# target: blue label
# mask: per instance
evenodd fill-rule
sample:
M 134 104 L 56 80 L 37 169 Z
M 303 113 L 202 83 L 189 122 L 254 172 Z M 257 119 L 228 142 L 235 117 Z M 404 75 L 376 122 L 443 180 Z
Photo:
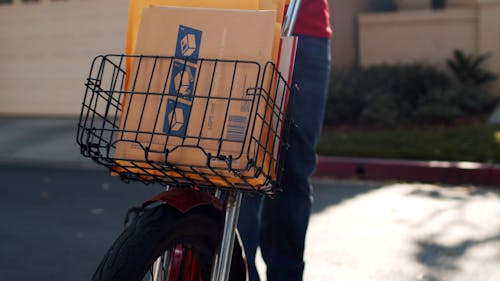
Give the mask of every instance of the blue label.
M 165 118 L 163 131 L 168 134 L 175 136 L 184 137 L 186 134 L 189 117 L 190 115 L 191 105 L 182 103 L 174 100 L 168 100 Z
M 186 58 L 193 63 L 197 63 L 199 55 L 202 33 L 202 31 L 192 28 L 185 26 L 181 25 L 179 26 L 175 56 L 178 58 Z
M 169 91 L 170 95 L 175 95 L 183 99 L 190 101 L 192 100 L 194 84 L 196 76 L 196 67 L 185 64 L 182 62 L 174 61 L 172 69 L 172 75 L 170 80 Z
M 194 95 L 194 86 L 196 78 L 197 68 L 196 64 L 198 60 L 201 41 L 202 31 L 181 25 L 179 27 L 175 53 L 176 60 L 174 60 L 171 73 L 169 88 L 169 99 L 167 103 L 165 118 L 162 131 L 172 136 L 185 137 Z

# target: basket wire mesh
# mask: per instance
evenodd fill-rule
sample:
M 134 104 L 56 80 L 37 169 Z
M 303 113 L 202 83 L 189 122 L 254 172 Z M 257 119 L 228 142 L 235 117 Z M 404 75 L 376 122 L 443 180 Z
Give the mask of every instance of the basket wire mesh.
M 145 182 L 156 182 L 168 185 L 195 185 L 201 187 L 233 188 L 271 193 L 279 186 L 279 178 L 283 172 L 282 164 L 285 153 L 280 153 L 287 147 L 285 138 L 290 122 L 286 117 L 288 100 L 292 91 L 273 63 L 269 62 L 263 65 L 251 61 L 204 59 L 191 60 L 163 56 L 103 55 L 94 58 L 87 81 L 77 134 L 77 141 L 81 149 L 81 154 L 110 169 L 113 175 L 118 175 L 124 180 L 137 180 Z

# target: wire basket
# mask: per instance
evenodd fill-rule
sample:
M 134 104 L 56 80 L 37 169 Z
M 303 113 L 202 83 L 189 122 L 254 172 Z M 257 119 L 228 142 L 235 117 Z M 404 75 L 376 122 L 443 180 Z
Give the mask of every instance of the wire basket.
M 118 175 L 125 180 L 137 180 L 145 182 L 156 182 L 167 185 L 194 185 L 201 187 L 236 188 L 253 191 L 273 192 L 279 185 L 279 178 L 283 171 L 281 164 L 285 153 L 280 153 L 286 146 L 285 135 L 288 127 L 285 114 L 291 91 L 285 80 L 272 63 L 261 64 L 250 61 L 204 59 L 193 60 L 159 56 L 104 55 L 94 58 L 88 79 L 76 138 L 83 155 L 110 169 L 113 175 Z

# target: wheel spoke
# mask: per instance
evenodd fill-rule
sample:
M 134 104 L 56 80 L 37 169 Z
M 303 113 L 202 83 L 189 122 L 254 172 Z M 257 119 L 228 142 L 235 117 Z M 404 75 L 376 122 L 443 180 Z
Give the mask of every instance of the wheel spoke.
M 169 281 L 168 270 L 169 263 L 171 259 L 170 258 L 170 251 L 166 251 L 162 256 L 162 271 L 163 275 L 161 280 L 164 281 Z
M 202 271 L 201 264 L 198 258 L 191 248 L 186 247 L 182 244 L 178 244 L 171 251 L 167 251 L 155 261 L 149 272 L 149 278 L 144 280 L 153 281 L 202 281 Z
M 149 277 L 148 281 L 168 281 L 168 275 L 167 277 L 168 270 L 168 266 L 170 254 L 170 251 L 167 251 L 161 255 L 153 264 L 148 272 L 149 272 Z
M 181 275 L 181 271 L 183 259 L 183 248 L 181 244 L 177 244 L 173 251 L 170 254 L 170 258 L 169 258 L 167 274 L 168 274 L 168 278 L 167 280 L 171 281 L 175 281 L 180 280 Z
M 162 260 L 163 256 L 160 256 L 154 263 L 152 268 L 151 271 L 151 281 L 154 281 L 161 280 L 162 267 L 161 269 Z

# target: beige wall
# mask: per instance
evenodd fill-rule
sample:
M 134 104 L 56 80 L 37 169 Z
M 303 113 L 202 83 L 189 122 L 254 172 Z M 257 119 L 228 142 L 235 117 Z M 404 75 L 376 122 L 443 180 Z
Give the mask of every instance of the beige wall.
M 359 16 L 360 52 L 360 64 L 367 65 L 385 63 L 400 63 L 423 62 L 445 67 L 446 58 L 451 57 L 453 50 L 457 48 L 469 53 L 476 54 L 490 53 L 492 56 L 487 65 L 488 69 L 500 75 L 500 0 L 477 0 L 478 5 L 464 8 L 451 8 L 439 11 L 427 10 L 408 10 L 391 13 L 375 14 L 363 14 Z M 494 85 L 496 92 L 500 93 L 500 81 Z
M 400 9 L 404 10 L 425 9 L 430 9 L 431 7 L 431 0 L 395 0 L 395 1 Z M 447 7 L 451 8 L 464 7 L 469 7 L 474 6 L 476 5 L 478 0 L 448 0 L 447 3 Z
M 84 90 L 83 84 L 89 69 L 92 57 L 101 53 L 122 53 L 124 49 L 127 7 L 127 1 L 119 0 L 79 0 L 52 2 L 46 0 L 41 3 L 17 4 L 0 6 L 0 113 L 33 114 L 75 114 L 79 112 Z
M 478 23 L 478 16 L 474 9 L 449 9 L 437 12 L 431 12 L 423 10 L 415 11 L 403 11 L 396 13 L 372 14 L 364 14 L 360 16 L 360 61 L 362 65 L 367 65 L 383 63 L 395 63 L 424 62 L 442 64 L 445 58 L 450 56 L 454 48 L 459 48 L 465 51 L 476 53 L 477 49 Z
M 329 0 L 331 12 L 331 22 L 334 34 L 332 40 L 332 63 L 339 66 L 348 67 L 357 64 L 358 52 L 358 36 L 357 32 L 358 28 L 356 19 L 358 14 L 365 11 L 368 11 L 368 1 L 364 0 Z
M 15 0 L 13 5 L 0 5 L 0 114 L 75 114 L 79 112 L 84 90 L 83 83 L 90 66 L 90 61 L 96 54 L 111 53 L 123 53 L 128 0 L 68 0 L 64 1 L 40 0 L 40 3 L 24 3 L 20 0 Z M 358 54 L 357 27 L 356 17 L 359 12 L 368 10 L 368 0 L 329 0 L 332 13 L 331 22 L 335 34 L 332 41 L 332 63 L 343 66 L 350 66 L 357 63 Z
M 448 6 L 451 7 L 473 7 L 477 5 L 478 0 L 448 0 Z
M 479 53 L 488 53 L 492 55 L 491 57 L 487 62 L 488 68 L 499 75 L 500 75 L 500 0 L 478 0 L 480 4 L 479 7 L 479 43 L 478 47 Z M 500 96 L 500 81 L 497 80 L 496 87 L 497 92 Z
M 93 56 L 104 53 L 122 53 L 125 39 L 127 0 L 71 0 L 55 2 L 44 0 L 39 3 L 24 4 L 19 0 L 15 0 L 15 5 L 0 5 L 0 113 L 34 114 L 78 114 L 84 89 L 83 84 Z M 385 62 L 425 61 L 442 65 L 453 49 L 457 47 L 475 53 L 494 53 L 487 67 L 500 74 L 500 0 L 448 0 L 450 6 L 460 8 L 441 11 L 402 11 L 397 13 L 365 14 L 369 9 L 369 0 L 329 0 L 331 11 L 331 21 L 334 32 L 332 43 L 332 61 L 335 66 L 348 67 L 360 63 L 364 65 Z
M 55 2 L 47 0 L 41 0 L 41 3 L 23 3 L 19 0 L 15 0 L 13 5 L 0 5 L 0 114 L 75 114 L 79 112 L 84 89 L 83 84 L 93 55 L 107 53 L 123 53 L 128 0 L 71 0 Z M 335 34 L 332 44 L 333 63 L 348 66 L 356 63 L 357 55 L 356 15 L 367 8 L 366 0 L 329 0 L 333 14 L 331 19 Z
M 332 63 L 337 66 L 344 67 L 348 67 L 361 63 L 360 59 L 359 28 L 357 19 L 359 14 L 367 13 L 370 8 L 369 2 L 374 0 L 329 0 L 331 12 L 331 23 L 334 30 L 334 35 L 332 39 Z M 422 0 L 397 0 L 401 5 L 403 10 L 411 9 L 430 8 L 430 0 L 426 1 Z M 448 0 L 448 6 L 454 8 L 474 7 L 478 0 Z

